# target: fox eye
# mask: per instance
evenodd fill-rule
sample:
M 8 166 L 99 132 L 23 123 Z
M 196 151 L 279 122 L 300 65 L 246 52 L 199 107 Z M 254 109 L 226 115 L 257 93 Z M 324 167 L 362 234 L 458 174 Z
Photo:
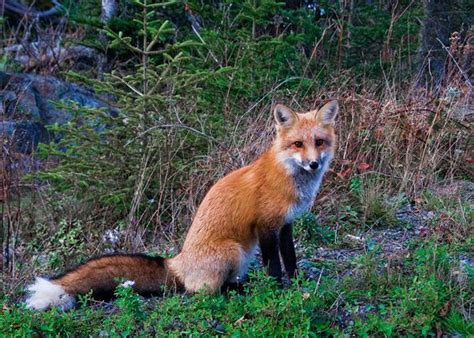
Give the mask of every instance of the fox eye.
M 294 145 L 298 148 L 302 148 L 303 146 L 303 142 L 299 141 L 295 141 L 297 142 L 294 142 Z
M 322 146 L 325 142 L 323 139 L 316 139 L 315 142 L 316 147 L 318 147 Z

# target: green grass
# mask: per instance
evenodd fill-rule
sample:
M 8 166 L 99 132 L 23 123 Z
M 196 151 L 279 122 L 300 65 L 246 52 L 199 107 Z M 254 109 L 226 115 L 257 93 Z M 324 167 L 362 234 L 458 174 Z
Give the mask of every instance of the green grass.
M 191 295 L 167 293 L 163 297 L 144 298 L 136 294 L 129 288 L 118 288 L 115 301 L 104 303 L 80 296 L 77 308 L 63 313 L 54 308 L 43 313 L 26 310 L 19 300 L 23 295 L 24 280 L 4 278 L 4 294 L 0 296 L 0 336 L 164 336 L 348 336 L 433 336 L 441 333 L 447 335 L 474 336 L 474 328 L 471 317 L 474 268 L 472 262 L 472 212 L 469 199 L 463 199 L 462 194 L 451 196 L 435 195 L 427 190 L 417 201 L 423 215 L 432 214 L 424 221 L 407 228 L 400 224 L 381 227 L 368 223 L 364 212 L 378 200 L 391 207 L 385 214 L 394 215 L 399 202 L 382 194 L 372 194 L 373 198 L 356 198 L 350 195 L 337 210 L 327 209 L 321 204 L 322 212 L 317 216 L 307 213 L 294 223 L 298 254 L 302 265 L 298 281 L 281 288 L 261 270 L 252 272 L 242 294 L 235 293 L 214 295 L 199 294 Z M 32 270 L 49 271 L 60 271 L 90 254 L 87 239 L 97 242 L 98 234 L 84 237 L 84 223 L 77 221 L 59 221 L 55 227 L 50 229 L 44 224 L 40 233 L 28 233 L 29 238 L 25 247 L 27 254 L 17 266 L 17 275 L 31 277 Z M 374 186 L 361 181 L 360 189 L 354 184 L 350 193 L 355 195 Z M 330 253 L 352 252 L 346 257 L 321 255 L 320 249 Z M 406 240 L 392 236 L 403 229 L 410 229 Z M 353 243 L 344 239 L 350 234 L 360 236 L 361 240 Z M 389 250 L 385 245 L 391 241 L 398 246 L 396 250 Z M 328 201 L 327 208 L 333 208 L 332 202 Z
M 459 276 L 459 260 L 454 247 L 447 245 L 435 245 L 424 241 L 413 243 L 410 253 L 400 261 L 394 262 L 371 253 L 359 257 L 351 262 L 352 272 L 343 278 L 337 278 L 329 272 L 317 279 L 308 280 L 301 276 L 298 281 L 285 288 L 278 287 L 274 281 L 260 272 L 252 274 L 243 294 L 214 295 L 198 294 L 192 295 L 168 294 L 160 298 L 145 299 L 137 295 L 129 288 L 120 287 L 116 292 L 117 298 L 112 305 L 98 305 L 82 296 L 77 308 L 66 313 L 54 309 L 44 312 L 34 312 L 27 310 L 21 305 L 14 305 L 7 299 L 1 300 L 0 336 L 28 336 L 32 335 L 49 336 L 63 335 L 68 336 L 106 335 L 113 336 L 185 335 L 198 336 L 313 336 L 326 335 L 391 336 L 406 335 L 423 336 L 435 334 L 439 330 L 446 334 L 474 335 L 474 327 L 465 316 L 468 310 L 469 286 L 472 281 L 472 275 L 465 271 L 466 276 Z

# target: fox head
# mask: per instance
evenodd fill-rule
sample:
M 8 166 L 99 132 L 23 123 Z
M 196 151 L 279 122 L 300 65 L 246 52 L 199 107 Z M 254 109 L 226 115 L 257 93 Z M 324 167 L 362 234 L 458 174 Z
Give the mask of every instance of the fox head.
M 334 130 L 334 124 L 335 118 L 338 112 L 338 105 L 337 101 L 331 101 L 318 110 L 311 111 L 304 113 L 298 113 L 285 106 L 280 104 L 276 105 L 273 112 L 276 123 L 277 134 L 274 145 L 275 146 L 278 160 L 283 163 L 290 172 L 294 173 L 302 169 L 307 172 L 314 172 L 325 171 L 334 154 L 336 143 L 336 136 Z

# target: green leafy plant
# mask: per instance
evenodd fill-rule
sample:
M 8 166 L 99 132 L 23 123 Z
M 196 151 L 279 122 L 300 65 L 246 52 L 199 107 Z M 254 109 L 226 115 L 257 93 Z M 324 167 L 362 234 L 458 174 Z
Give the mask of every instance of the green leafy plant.
M 144 304 L 140 296 L 133 291 L 133 281 L 125 281 L 117 287 L 115 293 L 116 298 L 115 303 L 119 311 L 119 315 L 112 317 L 107 321 L 106 326 L 110 327 L 109 333 L 118 334 L 122 336 L 130 336 L 137 332 L 138 325 L 148 317 L 144 307 Z
M 199 116 L 188 110 L 198 88 L 197 84 L 211 74 L 207 72 L 192 72 L 183 70 L 183 65 L 193 59 L 185 50 L 197 44 L 190 40 L 173 43 L 166 42 L 174 30 L 170 21 L 157 17 L 155 11 L 169 2 L 152 3 L 136 1 L 141 10 L 136 12 L 134 20 L 141 24 L 138 41 L 120 31 L 106 30 L 112 48 L 121 47 L 136 55 L 136 63 L 131 69 L 119 69 L 105 75 L 103 80 L 86 79 L 77 73 L 69 73 L 74 78 L 82 80 L 93 86 L 97 93 L 108 96 L 114 103 L 114 109 L 104 108 L 84 108 L 72 102 L 57 103 L 61 108 L 72 113 L 72 117 L 67 124 L 49 126 L 50 131 L 62 136 L 61 141 L 40 145 L 39 153 L 45 156 L 54 156 L 59 159 L 58 165 L 40 173 L 38 177 L 53 184 L 56 188 L 74 194 L 84 200 L 96 201 L 105 206 L 113 206 L 118 216 L 126 216 L 131 225 L 146 221 L 158 207 L 154 201 L 160 200 L 163 187 L 155 177 L 162 177 L 168 187 L 173 186 L 173 181 L 168 178 L 170 170 L 177 172 L 184 169 L 181 164 L 194 158 L 188 155 L 196 152 L 201 144 L 207 143 L 206 135 L 190 126 L 199 121 Z M 173 158 L 163 159 L 163 153 Z
M 306 246 L 311 244 L 312 246 L 320 244 L 326 244 L 334 242 L 335 238 L 334 232 L 332 229 L 317 222 L 315 214 L 308 212 L 301 216 L 296 219 L 293 225 L 295 232 L 295 236 L 303 241 Z

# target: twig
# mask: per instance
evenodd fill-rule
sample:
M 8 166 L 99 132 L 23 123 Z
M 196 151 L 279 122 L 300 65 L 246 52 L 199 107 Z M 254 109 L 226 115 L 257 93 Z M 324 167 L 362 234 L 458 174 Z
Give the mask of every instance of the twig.
M 447 46 L 445 46 L 443 42 L 438 38 L 436 38 L 438 41 L 442 46 L 442 47 L 448 54 L 464 78 L 466 83 L 469 87 L 470 88 L 469 91 L 471 91 L 473 87 L 468 75 L 467 75 L 459 65 Z
M 424 112 L 429 113 L 433 115 L 436 115 L 436 111 L 432 109 L 426 108 L 406 108 L 408 109 L 403 109 L 395 111 L 395 112 L 387 117 L 392 118 L 399 116 L 398 115 L 407 113 L 412 112 Z M 446 119 L 455 123 L 459 126 L 470 130 L 470 126 L 454 118 L 447 116 L 445 116 Z
M 206 43 L 200 34 L 192 24 L 191 26 L 193 31 L 200 41 L 205 45 L 207 45 Z M 221 67 L 223 67 L 222 65 L 212 51 L 213 50 L 208 49 L 209 52 L 214 61 Z
M 131 85 L 124 80 L 120 77 L 112 73 L 111 76 L 116 79 L 123 83 L 125 85 L 134 92 L 141 97 L 142 97 L 145 95 Z
M 249 113 L 259 104 L 268 96 L 278 89 L 280 87 L 288 82 L 295 80 L 301 80 L 306 79 L 303 77 L 291 77 L 281 82 L 275 87 L 273 88 L 264 95 L 244 113 L 241 116 L 234 129 L 234 136 L 237 131 L 239 127 L 240 123 L 245 116 Z
M 139 138 L 143 137 L 143 136 L 152 131 L 158 129 L 172 129 L 170 128 L 185 129 L 191 131 L 210 140 L 215 142 L 216 141 L 213 137 L 206 134 L 196 129 L 183 124 L 164 124 L 162 125 L 158 125 L 151 127 L 140 134 L 126 143 L 125 146 L 129 145 Z
M 320 284 L 321 279 L 324 269 L 325 268 L 322 268 L 319 275 L 315 289 L 313 293 L 316 294 L 317 290 L 318 291 Z
M 32 9 L 32 6 L 28 7 L 20 3 L 9 1 L 3 1 L 4 8 L 12 12 L 26 16 L 39 18 L 46 17 L 59 13 L 61 10 L 65 10 L 65 7 L 60 4 L 57 0 L 52 0 L 53 5 L 55 6 L 45 11 L 37 11 Z

